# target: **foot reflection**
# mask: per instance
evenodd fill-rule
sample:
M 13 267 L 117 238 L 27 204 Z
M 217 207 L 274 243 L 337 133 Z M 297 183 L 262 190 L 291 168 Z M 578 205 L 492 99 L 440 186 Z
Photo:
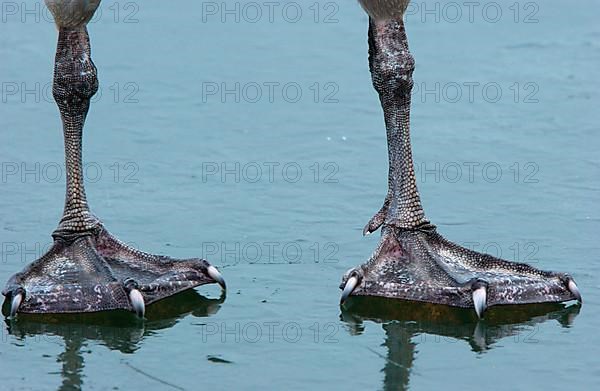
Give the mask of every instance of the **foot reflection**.
M 57 361 L 62 364 L 61 372 L 63 383 L 59 389 L 63 390 L 82 389 L 84 376 L 83 371 L 85 365 L 82 351 L 90 341 L 102 344 L 112 350 L 117 350 L 123 353 L 134 353 L 140 348 L 144 338 L 154 334 L 159 330 L 170 328 L 189 315 L 196 317 L 206 317 L 217 313 L 225 299 L 224 295 L 217 299 L 209 299 L 192 290 L 187 290 L 177 295 L 167 298 L 148 307 L 144 322 L 128 311 L 114 311 L 108 317 L 106 313 L 75 314 L 71 315 L 31 315 L 21 314 L 17 319 L 5 319 L 9 333 L 25 343 L 29 337 L 39 340 L 56 341 L 56 337 L 63 338 L 65 345 L 65 351 L 57 356 Z
M 488 312 L 484 320 L 480 320 L 468 309 L 464 309 L 432 304 L 401 301 L 381 298 L 363 297 L 352 297 L 342 309 L 341 318 L 346 323 L 351 334 L 358 335 L 363 333 L 365 320 L 381 324 L 386 333 L 385 345 L 387 349 L 387 356 L 382 356 L 386 361 L 383 371 L 385 376 L 383 388 L 387 390 L 407 390 L 411 371 L 415 357 L 415 349 L 419 343 L 432 342 L 455 341 L 460 340 L 468 342 L 473 352 L 480 353 L 494 347 L 495 342 L 510 336 L 521 342 L 535 342 L 535 326 L 549 320 L 555 320 L 563 327 L 570 327 L 580 310 L 580 305 L 548 304 L 512 306 L 510 308 L 498 306 Z M 380 354 L 373 349 L 374 354 Z

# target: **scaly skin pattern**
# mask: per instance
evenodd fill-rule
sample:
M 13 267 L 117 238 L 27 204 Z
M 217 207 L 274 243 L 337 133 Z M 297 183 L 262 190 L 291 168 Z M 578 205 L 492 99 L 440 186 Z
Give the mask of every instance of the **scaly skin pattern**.
M 91 59 L 91 51 L 88 33 L 86 27 L 60 28 L 55 61 L 53 88 L 53 96 L 59 108 L 63 125 L 63 130 L 65 146 L 65 160 L 67 176 L 66 181 L 66 195 L 63 216 L 54 236 L 58 236 L 86 232 L 94 228 L 99 222 L 97 218 L 90 213 L 84 188 L 82 161 L 82 149 L 83 127 L 90 105 L 90 100 L 98 89 L 97 69 Z
M 65 12 L 54 17 L 60 25 L 54 72 L 53 95 L 60 111 L 63 124 L 67 178 L 65 206 L 63 216 L 57 229 L 53 232 L 54 244 L 46 254 L 26 267 L 23 271 L 11 277 L 2 293 L 12 302 L 11 316 L 17 312 L 32 313 L 61 313 L 92 312 L 117 309 L 134 310 L 143 317 L 145 305 L 199 285 L 218 282 L 224 289 L 224 282 L 214 267 L 202 259 L 179 260 L 141 252 L 124 244 L 108 233 L 100 221 L 90 211 L 85 196 L 82 166 L 82 134 L 91 99 L 98 89 L 97 70 L 92 61 L 89 38 L 85 25 L 98 5 L 100 1 L 66 0 L 49 2 L 52 11 Z
M 56 239 L 51 249 L 43 256 L 29 265 L 21 272 L 11 277 L 3 294 L 10 296 L 19 292 L 25 292 L 25 298 L 18 311 L 24 313 L 69 313 L 92 312 L 120 309 L 133 310 L 128 295 L 131 289 L 139 289 L 147 305 L 185 290 L 201 285 L 216 282 L 207 274 L 208 262 L 201 259 L 180 260 L 141 252 L 121 242 L 109 233 L 100 223 L 90 234 L 79 237 L 72 242 Z
M 425 217 L 415 179 L 410 140 L 410 99 L 413 83 L 414 60 L 409 51 L 403 20 L 389 5 L 404 6 L 405 2 L 361 0 L 361 4 L 370 13 L 369 42 L 369 62 L 374 87 L 379 95 L 384 114 L 387 133 L 389 164 L 388 192 L 382 208 L 366 225 L 363 233 L 368 234 L 382 227 L 382 237 L 376 250 L 367 263 L 346 273 L 340 286 L 343 290 L 342 303 L 349 294 L 403 299 L 462 307 L 475 307 L 479 316 L 491 305 L 554 302 L 581 299 L 578 289 L 569 275 L 538 270 L 528 265 L 510 262 L 463 248 L 443 238 Z
M 388 226 L 384 226 L 380 243 L 369 261 L 345 274 L 340 288 L 344 287 L 349 277 L 356 276 L 360 282 L 352 294 L 360 296 L 375 296 L 433 303 L 469 308 L 474 306 L 472 295 L 474 289 L 484 285 L 487 290 L 487 306 L 506 304 L 521 304 L 568 301 L 578 299 L 568 288 L 569 276 L 565 274 L 543 271 L 522 263 L 514 263 L 470 250 L 457 245 L 445 239 L 433 228 L 418 230 L 403 230 Z
M 416 183 L 410 140 L 410 108 L 413 83 L 412 74 L 416 65 L 409 51 L 403 21 L 379 22 L 371 20 L 369 30 L 369 62 L 374 87 L 379 95 L 384 114 L 387 133 L 389 165 L 388 180 L 388 192 L 382 208 L 365 227 L 364 233 L 371 233 L 384 224 L 410 229 L 430 224 L 425 217 Z

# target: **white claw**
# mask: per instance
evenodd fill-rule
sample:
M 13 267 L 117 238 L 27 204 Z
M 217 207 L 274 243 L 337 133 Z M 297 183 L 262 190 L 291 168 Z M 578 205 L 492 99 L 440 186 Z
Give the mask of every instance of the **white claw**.
M 226 284 L 221 274 L 215 267 L 211 265 L 212 266 L 208 266 L 207 270 L 207 274 L 220 285 L 223 290 L 227 289 L 226 288 Z
M 486 299 L 487 301 L 487 289 L 483 286 L 473 291 L 472 295 L 473 295 L 474 308 L 479 318 L 482 318 L 487 306 Z
M 144 299 L 142 295 L 138 289 L 131 289 L 130 293 L 129 291 L 129 296 L 133 310 L 137 315 L 138 317 L 143 318 L 145 314 L 145 303 Z
M 11 303 L 10 318 L 14 318 L 22 302 L 23 298 L 23 294 L 21 293 L 17 293 L 12 299 Z
M 355 276 L 351 276 L 347 281 L 342 293 L 340 301 L 340 304 L 343 304 L 354 290 L 358 284 L 358 278 Z
M 578 288 L 575 282 L 571 279 L 569 279 L 568 286 L 568 288 L 571 292 L 576 298 L 579 303 L 582 303 L 582 297 Z

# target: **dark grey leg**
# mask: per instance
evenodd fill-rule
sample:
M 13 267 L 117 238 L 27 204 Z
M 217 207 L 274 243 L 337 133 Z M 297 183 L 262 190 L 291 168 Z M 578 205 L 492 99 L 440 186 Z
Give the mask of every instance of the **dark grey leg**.
M 131 310 L 143 318 L 146 305 L 199 285 L 217 282 L 225 290 L 225 282 L 217 269 L 205 260 L 196 258 L 183 260 L 145 253 L 124 244 L 108 232 L 100 221 L 90 213 L 85 194 L 82 165 L 82 141 L 84 124 L 90 105 L 90 100 L 98 88 L 97 71 L 91 59 L 90 42 L 86 26 L 99 4 L 99 0 L 55 0 L 47 2 L 60 29 L 55 61 L 53 95 L 59 108 L 63 124 L 67 178 L 65 206 L 63 216 L 57 229 L 53 232 L 54 244 L 46 254 L 26 267 L 23 271 L 12 276 L 3 292 L 10 302 L 9 316 L 15 316 L 17 312 L 34 313 L 61 313 L 92 312 L 117 309 Z
M 54 237 L 67 239 L 91 233 L 99 224 L 99 220 L 89 212 L 84 186 L 82 163 L 82 146 L 83 128 L 90 105 L 90 101 L 98 88 L 97 70 L 91 58 L 90 44 L 87 29 L 85 26 L 77 28 L 60 28 L 55 61 L 53 95 L 59 109 L 63 124 L 66 168 L 66 198 L 63 216 L 58 227 L 53 234 Z
M 379 21 L 370 19 L 369 34 L 369 63 L 374 87 L 379 95 L 385 118 L 388 145 L 389 167 L 388 184 L 389 190 L 382 208 L 364 229 L 364 233 L 368 234 L 376 230 L 383 224 L 401 228 L 412 229 L 430 224 L 425 218 L 417 187 L 413 164 L 410 137 L 410 115 L 411 95 L 415 62 L 408 48 L 408 42 L 402 18 Z
M 384 114 L 387 133 L 389 160 L 389 190 L 383 207 L 364 228 L 365 235 L 382 227 L 382 237 L 376 251 L 366 263 L 347 272 L 343 278 L 341 304 L 351 295 L 378 296 L 473 308 L 480 318 L 489 306 L 500 304 L 519 304 L 568 301 L 575 299 L 581 302 L 581 295 L 573 279 L 567 274 L 542 271 L 525 264 L 510 262 L 463 248 L 443 238 L 425 217 L 416 184 L 410 144 L 410 106 L 414 60 L 409 51 L 402 15 L 408 0 L 359 0 L 370 16 L 369 39 L 369 62 L 374 86 L 379 95 Z

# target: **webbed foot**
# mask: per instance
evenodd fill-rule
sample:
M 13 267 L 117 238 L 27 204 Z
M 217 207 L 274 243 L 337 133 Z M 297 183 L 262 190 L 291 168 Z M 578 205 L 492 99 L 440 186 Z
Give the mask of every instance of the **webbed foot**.
M 209 283 L 219 283 L 224 290 L 226 284 L 217 269 L 201 259 L 189 259 L 181 260 L 145 253 L 124 244 L 109 233 L 102 224 L 89 210 L 84 187 L 82 163 L 82 145 L 83 129 L 91 99 L 98 89 L 97 70 L 91 58 L 91 47 L 86 24 L 92 17 L 101 0 L 85 1 L 47 0 L 47 4 L 53 15 L 59 30 L 54 69 L 53 96 L 59 108 L 63 125 L 66 170 L 67 174 L 65 207 L 60 224 L 53 234 L 54 240 L 53 246 L 47 253 L 10 279 L 3 293 L 10 301 L 9 316 L 15 316 L 18 312 L 37 313 L 59 313 L 92 312 L 117 309 L 131 310 L 143 318 L 147 305 L 189 288 Z
M 385 119 L 389 155 L 388 192 L 382 209 L 369 221 L 363 232 L 367 235 L 382 226 L 382 235 L 379 245 L 368 262 L 346 273 L 340 286 L 342 290 L 341 305 L 352 295 L 378 296 L 474 308 L 478 316 L 482 317 L 487 308 L 494 305 L 559 302 L 575 299 L 581 302 L 581 293 L 569 275 L 539 270 L 525 264 L 510 262 L 463 248 L 443 238 L 425 217 L 416 183 L 410 139 L 410 108 L 413 83 L 414 59 L 410 53 L 402 14 L 408 1 L 399 3 L 361 0 L 363 7 L 369 14 L 369 63 L 374 88 L 378 92 Z
M 407 231 L 384 226 L 380 243 L 368 262 L 346 273 L 340 286 L 343 290 L 342 303 L 351 295 L 374 296 L 443 304 L 474 309 L 479 317 L 483 317 L 485 310 L 493 305 L 556 302 L 572 300 L 581 301 L 581 295 L 573 279 L 567 274 L 543 271 L 522 263 L 514 263 L 470 250 L 457 245 L 445 239 L 434 229 Z
M 30 313 L 78 313 L 122 309 L 135 312 L 140 317 L 144 316 L 146 306 L 187 289 L 210 283 L 218 283 L 225 290 L 225 284 L 219 272 L 205 260 L 196 258 L 182 260 L 142 252 L 123 243 L 109 233 L 100 223 L 90 234 L 78 237 L 71 241 L 56 238 L 52 248 L 43 256 L 12 277 L 3 293 L 11 302 L 10 316 L 14 316 L 17 312 Z

